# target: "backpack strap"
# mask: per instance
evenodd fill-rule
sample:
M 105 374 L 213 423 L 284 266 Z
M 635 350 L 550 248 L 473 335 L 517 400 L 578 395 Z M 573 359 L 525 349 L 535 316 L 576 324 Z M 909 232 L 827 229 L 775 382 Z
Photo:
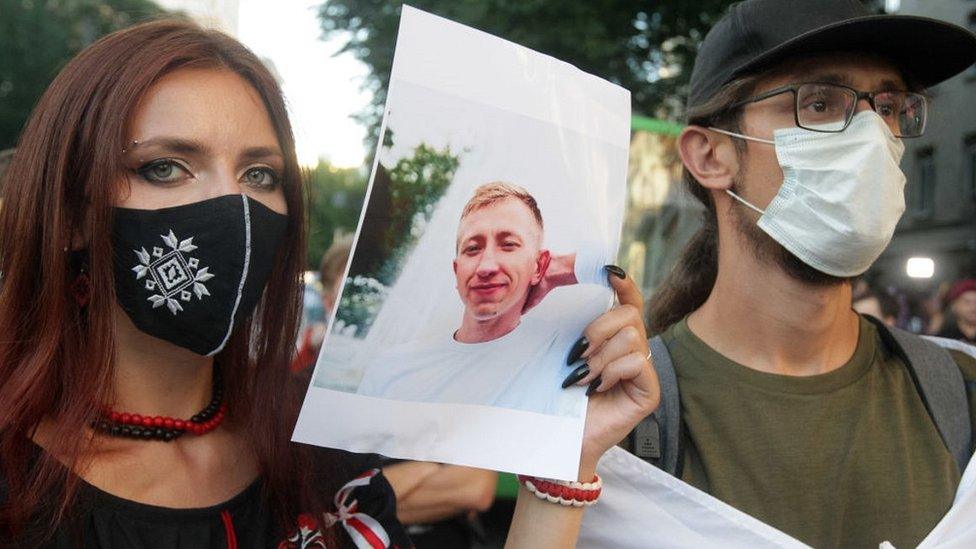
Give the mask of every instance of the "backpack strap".
M 948 351 L 936 344 L 916 335 L 897 328 L 890 328 L 873 317 L 865 315 L 877 328 L 882 340 L 905 364 L 914 381 L 925 406 L 944 442 L 959 467 L 960 473 L 965 470 L 972 453 L 973 436 L 965 382 L 957 365 Z
M 649 340 L 652 363 L 658 377 L 660 388 L 660 403 L 657 409 L 638 424 L 628 437 L 630 451 L 637 456 L 673 476 L 680 477 L 682 465 L 680 402 L 677 380 L 672 359 L 663 340 L 659 334 Z

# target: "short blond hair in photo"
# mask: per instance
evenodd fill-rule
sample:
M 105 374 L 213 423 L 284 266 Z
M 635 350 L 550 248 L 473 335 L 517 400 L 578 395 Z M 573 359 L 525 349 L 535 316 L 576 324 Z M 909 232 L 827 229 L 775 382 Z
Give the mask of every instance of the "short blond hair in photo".
M 542 215 L 535 199 L 523 188 L 517 185 L 505 182 L 492 182 L 479 186 L 472 197 L 465 206 L 461 214 L 461 219 L 473 212 L 489 206 L 508 198 L 514 198 L 525 204 L 532 213 L 540 228 L 544 227 Z

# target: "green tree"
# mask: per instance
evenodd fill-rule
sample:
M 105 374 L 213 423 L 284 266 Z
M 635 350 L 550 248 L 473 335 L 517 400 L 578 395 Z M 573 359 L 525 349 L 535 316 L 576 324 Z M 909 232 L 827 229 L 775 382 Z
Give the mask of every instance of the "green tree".
M 338 168 L 327 162 L 320 161 L 318 165 L 308 173 L 310 197 L 308 216 L 308 253 L 307 257 L 308 269 L 317 270 L 322 257 L 331 244 L 337 232 L 349 233 L 355 231 L 365 196 L 366 180 L 362 170 L 353 168 Z
M 395 280 L 404 259 L 422 233 L 438 202 L 448 188 L 459 165 L 459 157 L 451 151 L 449 146 L 439 150 L 421 142 L 413 151 L 412 156 L 399 159 L 389 171 L 390 189 L 390 222 L 386 229 L 383 245 L 389 256 L 377 278 L 388 286 Z
M 422 142 L 408 154 L 394 161 L 390 168 L 379 162 L 365 211 L 365 221 L 358 238 L 357 249 L 349 274 L 370 278 L 389 286 L 397 277 L 404 259 L 423 232 L 438 202 L 450 184 L 459 165 L 459 154 L 453 152 L 449 147 L 439 150 Z
M 734 0 L 660 0 L 655 2 L 626 0 L 593 0 L 568 2 L 556 0 L 412 0 L 411 5 L 494 34 L 571 63 L 586 71 L 600 76 L 631 90 L 634 112 L 661 117 L 680 117 L 695 52 L 703 36 Z M 374 139 L 381 118 L 392 63 L 401 2 L 384 0 L 328 0 L 320 7 L 319 14 L 325 37 L 338 33 L 347 39 L 342 50 L 351 52 L 369 67 L 369 76 L 365 85 L 373 94 L 373 102 L 359 118 L 371 127 Z
M 598 0 L 575 1 L 554 0 L 411 0 L 410 5 L 482 30 L 568 62 L 587 72 L 600 76 L 631 91 L 634 112 L 659 118 L 681 121 L 692 66 L 699 44 L 707 32 L 736 0 Z M 350 52 L 368 66 L 369 75 L 364 85 L 373 95 L 372 103 L 357 117 L 370 128 L 370 144 L 375 143 L 388 87 L 402 0 L 326 0 L 318 12 L 325 38 L 338 34 L 346 39 L 341 52 Z M 861 0 L 870 10 L 883 13 L 884 0 Z
M 365 221 L 359 236 L 347 283 L 342 296 L 338 318 L 348 325 L 355 325 L 359 335 L 365 334 L 375 318 L 387 288 L 395 282 L 407 256 L 425 229 L 439 201 L 449 186 L 460 163 L 459 155 L 447 147 L 440 150 L 421 142 L 408 156 L 401 157 L 388 169 L 381 162 L 377 168 L 365 213 Z
M 165 12 L 150 0 L 0 0 L 0 150 L 13 147 L 27 118 L 42 94 L 56 74 L 73 55 L 105 34 L 130 25 L 140 20 L 157 16 Z

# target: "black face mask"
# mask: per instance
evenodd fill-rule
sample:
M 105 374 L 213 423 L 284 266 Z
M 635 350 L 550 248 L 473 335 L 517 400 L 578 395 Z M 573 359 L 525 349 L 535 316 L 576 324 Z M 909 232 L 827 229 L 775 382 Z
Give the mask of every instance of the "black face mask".
M 115 283 L 118 302 L 139 330 L 199 354 L 210 356 L 222 350 L 236 327 L 251 314 L 261 296 L 287 225 L 287 216 L 274 212 L 255 200 L 234 194 L 176 207 L 153 210 L 115 208 L 113 234 Z

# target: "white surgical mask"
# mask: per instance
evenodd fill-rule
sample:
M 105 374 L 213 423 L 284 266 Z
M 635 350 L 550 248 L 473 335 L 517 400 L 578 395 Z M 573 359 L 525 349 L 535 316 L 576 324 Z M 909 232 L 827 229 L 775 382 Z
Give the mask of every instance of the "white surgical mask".
M 778 192 L 765 210 L 758 208 L 730 190 L 725 191 L 732 197 L 761 214 L 757 224 L 767 234 L 809 266 L 833 276 L 848 277 L 860 275 L 877 259 L 891 240 L 897 223 L 905 208 L 904 197 L 905 176 L 899 167 L 905 145 L 891 131 L 881 117 L 873 111 L 867 109 L 857 114 L 843 132 L 827 133 L 795 128 L 775 130 L 773 141 L 738 134 L 715 128 L 710 129 L 732 136 L 774 145 L 778 160 L 784 174 L 784 180 Z

